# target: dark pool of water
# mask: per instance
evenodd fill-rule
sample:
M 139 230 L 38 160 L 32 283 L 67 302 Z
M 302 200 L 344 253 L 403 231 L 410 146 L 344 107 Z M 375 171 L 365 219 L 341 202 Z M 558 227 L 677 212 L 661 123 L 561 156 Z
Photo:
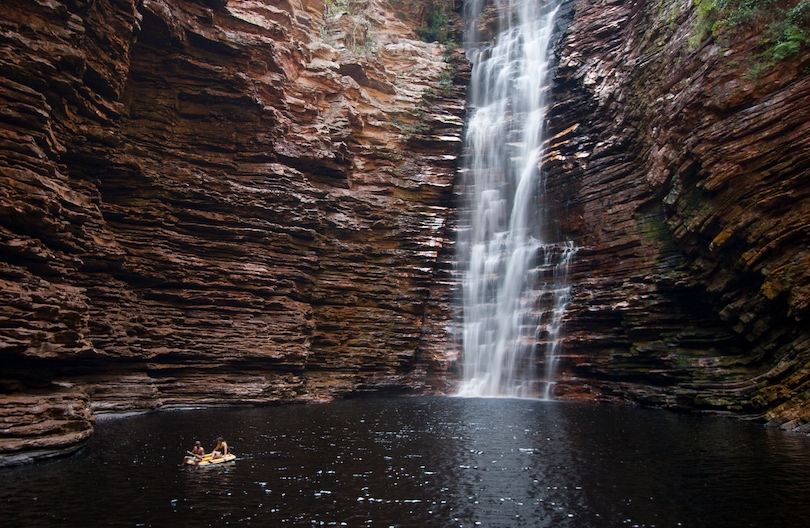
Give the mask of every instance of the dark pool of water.
M 733 421 L 627 408 L 507 399 L 407 398 L 254 408 L 171 411 L 101 421 L 89 446 L 70 458 L 0 470 L 0 525 L 27 527 L 60 526 L 254 526 L 589 527 L 655 526 L 660 527 L 807 527 L 810 519 L 810 439 Z M 199 437 L 208 447 L 217 435 L 225 435 L 239 459 L 233 463 L 205 468 L 181 467 L 182 454 Z

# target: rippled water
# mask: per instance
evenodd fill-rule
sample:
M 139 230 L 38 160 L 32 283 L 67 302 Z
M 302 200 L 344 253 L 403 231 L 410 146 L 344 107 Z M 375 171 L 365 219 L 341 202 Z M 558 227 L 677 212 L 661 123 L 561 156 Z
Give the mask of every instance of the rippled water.
M 594 527 L 643 526 L 729 527 L 760 526 L 805 527 L 810 514 L 810 439 L 744 423 L 637 409 L 513 399 L 407 398 L 256 408 L 173 411 L 102 421 L 88 447 L 70 458 L 0 470 L 0 526 L 257 526 Z M 227 465 L 204 468 L 181 467 L 182 454 L 198 437 L 206 445 L 222 433 L 240 459 Z

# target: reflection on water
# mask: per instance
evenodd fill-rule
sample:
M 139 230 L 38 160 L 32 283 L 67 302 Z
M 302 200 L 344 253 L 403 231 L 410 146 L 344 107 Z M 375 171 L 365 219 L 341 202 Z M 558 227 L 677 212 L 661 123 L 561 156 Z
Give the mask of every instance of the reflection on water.
M 810 514 L 810 439 L 736 422 L 637 409 L 513 399 L 411 398 L 351 401 L 320 405 L 175 411 L 102 421 L 88 447 L 70 458 L 0 471 L 0 526 L 307 526 L 546 527 L 683 526 L 718 527 L 759 526 L 804 527 Z M 239 458 L 235 463 L 201 468 L 180 466 L 183 453 L 198 438 L 208 447 L 218 435 L 224 435 Z

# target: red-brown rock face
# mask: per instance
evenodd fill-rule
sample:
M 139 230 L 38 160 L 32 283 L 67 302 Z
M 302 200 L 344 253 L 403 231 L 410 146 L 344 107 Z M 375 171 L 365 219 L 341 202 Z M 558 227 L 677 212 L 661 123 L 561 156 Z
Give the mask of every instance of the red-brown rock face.
M 428 390 L 442 364 L 420 345 L 426 310 L 446 311 L 447 294 L 433 287 L 445 241 L 445 222 L 463 116 L 463 91 L 453 85 L 455 72 L 466 65 L 440 45 L 421 42 L 414 36 L 415 15 L 373 2 L 330 3 L 325 13 L 323 2 L 70 0 L 3 4 L 0 13 L 0 193 L 0 355 L 4 364 L 0 385 L 1 457 L 32 449 L 66 447 L 88 436 L 94 411 L 141 409 L 174 404 L 317 400 L 364 390 Z
M 440 391 L 458 354 L 453 337 L 452 186 L 464 114 L 465 60 L 415 38 L 416 13 L 396 13 L 401 3 L 361 2 L 182 0 L 46 0 L 0 6 L 0 323 L 0 462 L 26 460 L 73 448 L 91 434 L 95 413 L 176 405 L 322 400 L 357 391 Z M 810 419 L 808 297 L 810 77 L 808 48 L 758 75 L 749 75 L 756 40 L 749 34 L 693 45 L 694 6 L 660 0 L 578 0 L 560 46 L 546 168 L 548 203 L 561 238 L 578 243 L 558 397 L 628 401 L 762 417 L 800 431 Z
M 810 290 L 810 180 L 810 85 L 808 48 L 755 74 L 761 56 L 756 34 L 746 32 L 695 42 L 695 13 L 692 5 L 658 1 L 580 1 L 561 48 L 549 157 L 549 186 L 561 231 L 580 242 L 574 281 L 575 298 L 568 319 L 567 359 L 562 388 L 570 396 L 628 400 L 663 406 L 764 416 L 791 429 L 810 421 L 810 335 L 808 329 Z

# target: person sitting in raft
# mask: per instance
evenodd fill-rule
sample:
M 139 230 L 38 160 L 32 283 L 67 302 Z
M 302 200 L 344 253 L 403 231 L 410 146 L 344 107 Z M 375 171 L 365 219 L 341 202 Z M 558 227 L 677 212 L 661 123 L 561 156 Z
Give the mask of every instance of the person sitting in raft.
M 221 458 L 228 454 L 228 445 L 221 436 L 216 439 L 216 445 L 212 453 L 212 460 L 217 458 Z
M 190 453 L 194 459 L 197 465 L 203 458 L 205 454 L 205 450 L 202 446 L 200 441 L 195 441 L 195 445 Z

